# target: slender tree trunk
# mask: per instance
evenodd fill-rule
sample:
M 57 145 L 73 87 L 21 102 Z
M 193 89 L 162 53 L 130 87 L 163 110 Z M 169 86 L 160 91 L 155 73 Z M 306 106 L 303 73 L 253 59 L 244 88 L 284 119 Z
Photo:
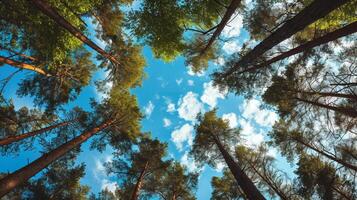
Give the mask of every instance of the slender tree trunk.
M 176 200 L 176 195 L 174 194 L 173 193 L 172 200 Z
M 342 159 L 337 158 L 334 156 L 332 156 L 321 150 L 309 144 L 302 140 L 298 139 L 294 139 L 294 140 L 308 148 L 328 158 L 340 164 L 345 167 L 353 170 L 357 172 L 357 166 L 355 166 L 342 160 Z
M 77 120 L 70 120 L 72 121 L 67 121 L 50 126 L 34 131 L 28 132 L 23 134 L 12 136 L 7 137 L 0 140 L 0 146 L 2 146 L 10 144 L 14 142 L 16 142 L 30 137 L 38 135 L 53 129 L 60 127 L 65 126 Z
M 308 42 L 290 50 L 272 58 L 260 64 L 251 67 L 241 71 L 238 73 L 240 74 L 257 70 L 258 69 L 266 67 L 273 63 L 291 56 L 302 52 L 313 48 L 326 43 L 333 41 L 337 39 L 354 33 L 357 32 L 357 21 L 356 21 L 342 28 L 329 33 L 321 37 L 312 40 Z
M 52 75 L 47 73 L 43 70 L 42 69 L 32 65 L 26 63 L 20 62 L 0 56 L 0 63 L 4 63 L 20 69 L 24 69 L 34 71 L 34 72 L 50 77 L 48 76 L 52 76 Z
M 221 21 L 214 32 L 213 33 L 210 39 L 204 49 L 203 48 L 200 54 L 203 55 L 210 47 L 213 43 L 219 36 L 228 22 L 231 18 L 239 5 L 240 5 L 241 1 L 242 0 L 232 0 L 229 6 L 228 7 L 226 12 Z
M 137 200 L 139 195 L 140 190 L 141 190 L 143 179 L 149 164 L 149 162 L 147 161 L 144 168 L 141 173 L 138 179 L 133 192 L 132 195 L 131 200 Z
M 0 45 L 0 49 L 3 49 L 10 52 L 15 54 L 21 57 L 25 58 L 34 62 L 38 61 L 38 59 L 34 57 L 30 56 L 20 53 L 8 48 L 4 47 Z
M 261 174 L 258 169 L 254 168 L 256 167 L 248 161 L 248 163 L 255 173 L 257 173 L 263 180 L 264 181 L 269 185 L 280 198 L 280 199 L 285 200 L 289 200 L 289 199 L 276 185 L 275 186 L 273 182 L 266 177 Z
M 324 97 L 336 97 L 345 98 L 357 101 L 357 96 L 352 94 L 335 93 L 329 92 L 322 92 L 306 91 L 295 91 L 302 94 L 313 95 L 318 95 Z
M 348 196 L 348 195 L 341 191 L 339 189 L 332 185 L 332 189 L 342 196 L 346 199 L 349 200 L 353 200 L 353 197 Z
M 119 65 L 121 64 L 111 55 L 106 52 L 87 37 L 77 28 L 75 27 L 71 24 L 55 10 L 55 9 L 45 2 L 41 0 L 30 0 L 39 10 L 48 16 L 52 19 L 58 24 L 67 30 L 74 36 L 92 48 L 100 54 L 108 59 L 114 63 L 115 63 Z
M 322 18 L 337 8 L 346 3 L 350 0 L 315 0 L 305 8 L 299 13 L 291 19 L 287 21 L 279 28 L 269 36 L 257 45 L 254 49 L 249 52 L 238 61 L 234 65 L 234 66 L 225 72 L 222 77 L 224 78 L 228 76 L 238 69 L 241 66 L 246 66 L 253 63 L 253 61 L 278 44 L 298 32 L 302 30 L 309 25 L 321 18 Z
M 265 200 L 264 196 L 263 196 L 250 179 L 240 167 L 234 160 L 232 157 L 225 149 L 217 136 L 213 136 L 216 144 L 218 147 L 222 155 L 230 170 L 235 178 L 237 183 L 241 188 L 246 195 L 249 200 Z
M 45 154 L 31 163 L 24 167 L 8 175 L 0 180 L 0 198 L 5 195 L 16 187 L 22 184 L 53 162 L 55 161 L 71 150 L 84 142 L 97 133 L 111 125 L 115 121 L 109 120 L 94 128 L 85 132 L 68 142 L 61 145 L 55 149 Z
M 328 109 L 328 110 L 332 110 L 336 112 L 340 113 L 353 118 L 357 118 L 357 111 L 351 108 L 337 107 L 331 106 L 317 102 L 312 101 L 303 99 L 301 98 L 295 97 L 296 100 L 313 105 L 314 106 L 315 106 Z

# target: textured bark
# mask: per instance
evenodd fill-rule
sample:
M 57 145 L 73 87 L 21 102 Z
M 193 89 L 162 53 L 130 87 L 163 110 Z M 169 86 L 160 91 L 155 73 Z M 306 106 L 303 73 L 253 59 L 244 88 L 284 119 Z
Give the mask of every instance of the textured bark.
M 137 200 L 139 195 L 139 193 L 142 187 L 143 178 L 144 178 L 146 171 L 148 167 L 149 162 L 147 161 L 144 168 L 141 173 L 140 176 L 139 176 L 133 192 L 132 195 L 131 200 Z
M 210 47 L 213 43 L 219 36 L 228 22 L 231 18 L 241 2 L 241 0 L 232 0 L 229 6 L 228 7 L 226 12 L 221 21 L 218 25 L 216 29 L 213 33 L 210 39 L 204 49 L 202 49 L 201 54 L 201 55 L 205 53 Z
M 36 72 L 36 73 L 41 74 L 46 76 L 50 76 L 52 75 L 45 72 L 45 71 L 40 68 L 37 67 L 26 63 L 20 62 L 0 56 L 0 63 L 4 63 L 20 69 L 24 69 Z
M 32 3 L 42 12 L 48 16 L 52 19 L 58 24 L 62 27 L 69 31 L 72 35 L 76 37 L 83 42 L 92 48 L 100 54 L 108 59 L 114 63 L 115 63 L 119 65 L 121 64 L 111 55 L 106 52 L 87 37 L 77 28 L 75 27 L 71 24 L 55 10 L 55 9 L 45 2 L 41 0 L 31 0 Z
M 284 193 L 284 192 L 279 189 L 277 185 L 275 185 L 273 181 L 261 174 L 258 169 L 254 168 L 256 167 L 248 161 L 249 166 L 253 169 L 254 172 L 258 174 L 258 176 L 260 176 L 263 180 L 264 181 L 269 185 L 269 187 L 273 189 L 276 194 L 281 198 L 279 199 L 285 200 L 289 200 L 289 199 Z
M 295 16 L 286 22 L 279 28 L 269 36 L 261 42 L 252 50 L 242 57 L 239 61 L 235 63 L 233 67 L 223 74 L 223 77 L 227 77 L 235 71 L 241 66 L 246 66 L 253 63 L 251 62 L 258 58 L 266 52 L 281 42 L 295 34 L 314 22 L 330 13 L 332 11 L 344 4 L 348 2 L 348 0 L 315 0 Z
M 294 98 L 299 101 L 319 107 L 329 109 L 327 110 L 332 110 L 334 111 L 342 114 L 353 118 L 357 118 L 357 111 L 352 108 L 338 107 L 328 105 L 313 101 L 307 100 L 300 98 L 296 98 L 298 97 Z
M 317 95 L 323 97 L 336 97 L 345 98 L 357 101 L 357 96 L 353 94 L 336 93 L 330 92 L 322 92 L 306 91 L 297 91 L 298 93 L 310 95 Z
M 108 120 L 97 127 L 85 132 L 68 142 L 61 145 L 55 149 L 45 154 L 31 163 L 24 167 L 8 175 L 0 180 L 0 198 L 5 195 L 16 187 L 22 184 L 49 165 L 50 164 L 58 159 L 74 148 L 81 144 L 87 140 L 95 134 L 106 128 L 112 124 L 114 120 Z
M 38 59 L 34 57 L 30 56 L 20 53 L 8 48 L 4 47 L 0 45 L 0 49 L 3 49 L 19 56 L 25 58 L 34 62 L 38 61 Z
M 27 138 L 41 134 L 53 129 L 60 127 L 65 126 L 69 124 L 74 122 L 76 120 L 71 120 L 73 121 L 67 121 L 50 126 L 34 131 L 28 132 L 23 134 L 12 136 L 7 137 L 0 140 L 0 146 L 11 144 L 11 143 L 19 141 Z
M 263 196 L 250 179 L 240 167 L 229 154 L 225 149 L 218 138 L 215 136 L 214 138 L 215 142 L 219 149 L 228 167 L 235 178 L 237 183 L 245 194 L 249 200 L 265 200 L 264 196 Z
M 345 167 L 353 170 L 357 172 L 357 166 L 351 165 L 353 164 L 348 163 L 341 159 L 337 158 L 334 156 L 330 155 L 323 151 L 302 140 L 298 139 L 296 139 L 294 140 L 301 144 L 310 149 L 328 158 L 340 164 Z
M 242 73 L 254 71 L 258 69 L 266 67 L 273 63 L 281 60 L 291 56 L 308 50 L 323 44 L 333 41 L 337 39 L 354 33 L 357 32 L 357 21 L 356 21 L 342 28 L 329 33 L 321 37 L 312 40 L 308 42 L 290 50 L 272 58 L 260 64 L 251 67 L 241 71 L 237 74 L 242 74 Z

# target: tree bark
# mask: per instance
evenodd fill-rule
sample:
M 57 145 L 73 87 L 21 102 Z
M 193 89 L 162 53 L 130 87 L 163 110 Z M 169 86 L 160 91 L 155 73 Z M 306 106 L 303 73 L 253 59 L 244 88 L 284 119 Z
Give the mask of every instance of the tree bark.
M 71 150 L 84 142 L 97 133 L 114 123 L 114 120 L 107 120 L 107 121 L 98 126 L 97 127 L 85 132 L 68 142 L 61 145 L 55 149 L 45 154 L 31 163 L 24 167 L 8 175 L 0 180 L 0 198 L 5 195 L 16 187 L 22 184 L 53 162 L 55 161 Z
M 315 0 L 295 16 L 286 22 L 279 28 L 269 36 L 261 42 L 237 62 L 235 63 L 233 67 L 228 70 L 223 74 L 223 78 L 227 77 L 235 71 L 241 66 L 247 66 L 248 64 L 252 64 L 252 61 L 259 57 L 272 48 L 281 42 L 295 34 L 314 22 L 330 13 L 332 11 L 344 4 L 348 2 L 348 0 Z
M 336 112 L 340 113 L 353 118 L 357 118 L 357 111 L 351 108 L 337 107 L 331 106 L 317 102 L 312 101 L 303 99 L 301 98 L 295 97 L 296 100 L 313 105 L 314 106 L 315 106 L 328 109 L 328 110 L 332 110 Z
M 141 190 L 142 184 L 143 179 L 145 174 L 148 167 L 149 162 L 147 161 L 144 168 L 141 173 L 138 179 L 133 192 L 132 195 L 131 200 L 137 200 L 139 195 L 139 191 Z
M 251 168 L 252 168 L 254 172 L 258 174 L 258 176 L 260 176 L 263 180 L 264 181 L 271 187 L 280 198 L 280 199 L 285 200 L 289 200 L 289 199 L 276 185 L 275 186 L 273 182 L 266 177 L 265 177 L 260 173 L 258 169 L 254 168 L 256 167 L 248 161 L 247 162 Z
M 14 142 L 16 142 L 30 137 L 38 135 L 53 129 L 60 127 L 65 126 L 77 120 L 70 120 L 72 121 L 67 121 L 50 126 L 37 130 L 33 131 L 18 135 L 12 136 L 7 137 L 0 140 L 0 146 L 2 146 L 10 144 Z
M 326 43 L 333 41 L 337 39 L 354 33 L 357 32 L 357 21 L 356 21 L 342 28 L 329 33 L 319 38 L 314 39 L 308 42 L 290 50 L 270 59 L 260 64 L 251 67 L 241 71 L 238 74 L 254 71 L 258 69 L 266 67 L 273 63 L 291 56 L 302 52 L 313 48 Z
M 34 62 L 38 61 L 38 59 L 34 57 L 30 56 L 20 53 L 8 48 L 4 47 L 0 45 L 0 49 L 3 49 L 10 52 L 15 54 L 21 57 L 25 58 Z
M 214 32 L 213 33 L 210 39 L 207 44 L 202 50 L 200 54 L 203 55 L 210 47 L 216 39 L 221 33 L 226 25 L 233 15 L 238 6 L 240 5 L 241 1 L 242 0 L 232 0 L 229 6 L 228 7 L 226 12 L 221 21 Z
M 328 158 L 340 164 L 345 167 L 353 170 L 357 172 L 357 166 L 355 166 L 342 160 L 342 159 L 337 158 L 334 156 L 332 156 L 319 149 L 318 149 L 315 147 L 302 140 L 298 139 L 294 139 L 294 140 L 308 148 Z
M 357 101 L 357 96 L 352 94 L 335 93 L 331 92 L 323 92 L 307 91 L 295 91 L 298 93 L 310 95 L 318 95 L 322 97 L 336 97 L 345 98 Z
M 232 157 L 225 149 L 217 136 L 213 136 L 216 144 L 218 147 L 222 155 L 230 170 L 235 178 L 237 183 L 241 188 L 246 195 L 249 200 L 265 200 L 264 196 L 263 196 L 250 179 L 240 167 L 234 160 Z
M 119 65 L 121 64 L 111 55 L 106 52 L 87 37 L 77 28 L 75 27 L 71 24 L 55 10 L 55 9 L 45 2 L 41 0 L 30 0 L 39 10 L 48 16 L 52 19 L 58 24 L 67 30 L 73 35 L 96 51 L 100 54 L 114 63 L 115 63 Z
M 37 67 L 26 63 L 20 62 L 11 59 L 5 58 L 7 57 L 0 56 L 0 63 L 4 63 L 20 69 L 24 69 L 36 72 L 36 73 L 50 77 L 51 76 L 53 75 L 49 74 L 40 68 Z

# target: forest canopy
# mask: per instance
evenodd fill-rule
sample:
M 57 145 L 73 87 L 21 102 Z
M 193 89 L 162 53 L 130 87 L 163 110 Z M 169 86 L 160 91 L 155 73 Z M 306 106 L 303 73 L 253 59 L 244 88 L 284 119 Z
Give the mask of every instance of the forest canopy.
M 7 200 L 27 199 L 92 200 L 137 200 L 141 199 L 180 200 L 210 199 L 214 200 L 315 199 L 357 199 L 357 0 L 115 0 L 1 0 L 0 8 L 0 198 Z

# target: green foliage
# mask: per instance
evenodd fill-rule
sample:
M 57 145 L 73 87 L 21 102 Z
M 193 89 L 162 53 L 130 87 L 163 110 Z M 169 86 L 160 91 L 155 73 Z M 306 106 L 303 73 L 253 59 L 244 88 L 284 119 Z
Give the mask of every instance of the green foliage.
M 190 153 L 201 166 L 206 163 L 212 167 L 216 167 L 219 162 L 224 162 L 223 158 L 216 144 L 216 139 L 220 140 L 223 144 L 225 146 L 229 147 L 230 144 L 236 144 L 239 137 L 239 129 L 231 129 L 228 124 L 228 122 L 216 116 L 216 111 L 215 109 L 205 113 L 203 116 L 198 116 L 198 125 L 194 128 L 196 129 L 196 133 Z
M 186 14 L 176 1 L 170 0 L 144 0 L 141 5 L 139 10 L 131 12 L 127 24 L 128 26 L 136 36 L 143 39 L 145 43 L 151 47 L 156 58 L 163 58 L 166 62 L 172 60 L 182 52 L 186 48 L 182 39 L 184 30 L 181 26 L 185 19 Z
M 112 88 L 109 96 L 101 103 L 96 102 L 92 100 L 92 107 L 95 109 L 85 129 L 96 127 L 100 123 L 105 122 L 109 120 L 114 120 L 114 123 L 109 127 L 102 131 L 101 137 L 94 139 L 91 147 L 96 148 L 100 151 L 103 151 L 108 143 L 119 152 L 124 153 L 131 149 L 132 143 L 136 141 L 138 137 L 141 137 L 140 128 L 140 122 L 142 115 L 138 106 L 136 97 L 132 95 L 127 91 L 119 88 Z
M 166 169 L 157 177 L 150 179 L 150 184 L 145 185 L 145 190 L 150 193 L 159 195 L 161 199 L 194 200 L 196 199 L 193 191 L 197 188 L 198 177 L 198 173 L 187 172 L 187 169 L 182 166 L 177 162 L 171 162 L 170 166 Z
M 211 181 L 211 184 L 213 188 L 211 200 L 235 200 L 244 199 L 246 198 L 244 194 L 238 186 L 235 179 L 231 173 L 227 168 L 223 172 L 223 176 L 221 177 L 213 177 Z
M 95 66 L 90 59 L 91 54 L 83 48 L 80 48 L 67 57 L 62 62 L 54 63 L 48 66 L 48 72 L 53 75 L 51 77 L 35 74 L 24 80 L 20 84 L 17 93 L 20 96 L 24 96 L 29 95 L 34 97 L 34 103 L 39 106 L 46 106 L 47 110 L 50 112 L 54 111 L 58 106 L 65 104 L 76 99 L 76 98 L 80 93 L 82 88 L 90 83 L 91 76 L 95 68 Z

